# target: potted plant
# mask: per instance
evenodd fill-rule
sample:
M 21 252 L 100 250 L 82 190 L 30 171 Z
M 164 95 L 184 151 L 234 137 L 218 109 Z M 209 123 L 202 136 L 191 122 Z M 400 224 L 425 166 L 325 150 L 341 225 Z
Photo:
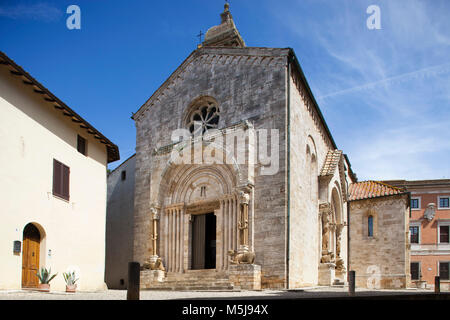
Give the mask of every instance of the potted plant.
M 50 281 L 54 278 L 56 277 L 57 273 L 53 275 L 51 275 L 51 267 L 48 271 L 45 267 L 41 267 L 40 271 L 37 275 L 40 281 L 39 288 L 39 290 L 45 292 L 49 292 L 50 290 Z
M 75 275 L 75 271 L 71 271 L 73 272 L 69 272 L 63 273 L 63 276 L 65 280 L 66 284 L 66 292 L 75 293 L 77 286 L 76 281 L 78 280 Z

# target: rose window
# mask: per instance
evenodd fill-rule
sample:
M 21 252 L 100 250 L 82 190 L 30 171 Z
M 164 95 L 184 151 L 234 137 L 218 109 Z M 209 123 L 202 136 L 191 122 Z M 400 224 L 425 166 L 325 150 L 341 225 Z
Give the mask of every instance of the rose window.
M 190 114 L 188 121 L 189 121 L 187 126 L 190 132 L 195 135 L 204 134 L 207 130 L 214 129 L 218 129 L 219 119 L 219 110 L 215 103 L 209 101 L 205 101 L 194 107 Z

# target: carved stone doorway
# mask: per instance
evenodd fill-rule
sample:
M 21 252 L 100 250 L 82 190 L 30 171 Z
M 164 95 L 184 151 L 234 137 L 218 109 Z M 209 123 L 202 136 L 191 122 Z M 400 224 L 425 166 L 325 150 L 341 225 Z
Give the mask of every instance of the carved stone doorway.
M 193 215 L 192 229 L 192 233 L 191 237 L 192 241 L 192 259 L 191 263 L 192 269 L 216 269 L 216 217 L 213 212 L 207 214 Z

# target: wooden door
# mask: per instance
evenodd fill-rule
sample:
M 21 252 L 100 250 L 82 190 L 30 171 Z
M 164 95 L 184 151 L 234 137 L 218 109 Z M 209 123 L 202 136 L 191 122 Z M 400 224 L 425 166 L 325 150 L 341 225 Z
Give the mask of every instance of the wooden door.
M 195 215 L 192 225 L 192 269 L 204 269 L 205 265 L 205 221 L 206 223 L 205 215 Z
M 38 273 L 39 269 L 40 238 L 40 234 L 38 229 L 32 224 L 28 224 L 24 229 L 23 238 L 22 268 L 22 287 L 37 287 L 39 283 L 39 280 L 36 274 Z

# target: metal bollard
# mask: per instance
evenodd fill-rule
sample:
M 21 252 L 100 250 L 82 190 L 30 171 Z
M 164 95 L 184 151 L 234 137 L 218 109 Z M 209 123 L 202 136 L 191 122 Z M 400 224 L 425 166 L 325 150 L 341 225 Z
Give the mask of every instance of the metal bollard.
M 439 276 L 435 276 L 435 294 L 439 294 L 440 292 L 440 278 Z
M 355 271 L 349 271 L 349 294 L 350 296 L 354 296 L 355 294 Z
M 138 300 L 141 298 L 139 297 L 140 291 L 140 264 L 137 262 L 129 262 L 128 267 L 128 281 L 127 296 L 127 300 Z

